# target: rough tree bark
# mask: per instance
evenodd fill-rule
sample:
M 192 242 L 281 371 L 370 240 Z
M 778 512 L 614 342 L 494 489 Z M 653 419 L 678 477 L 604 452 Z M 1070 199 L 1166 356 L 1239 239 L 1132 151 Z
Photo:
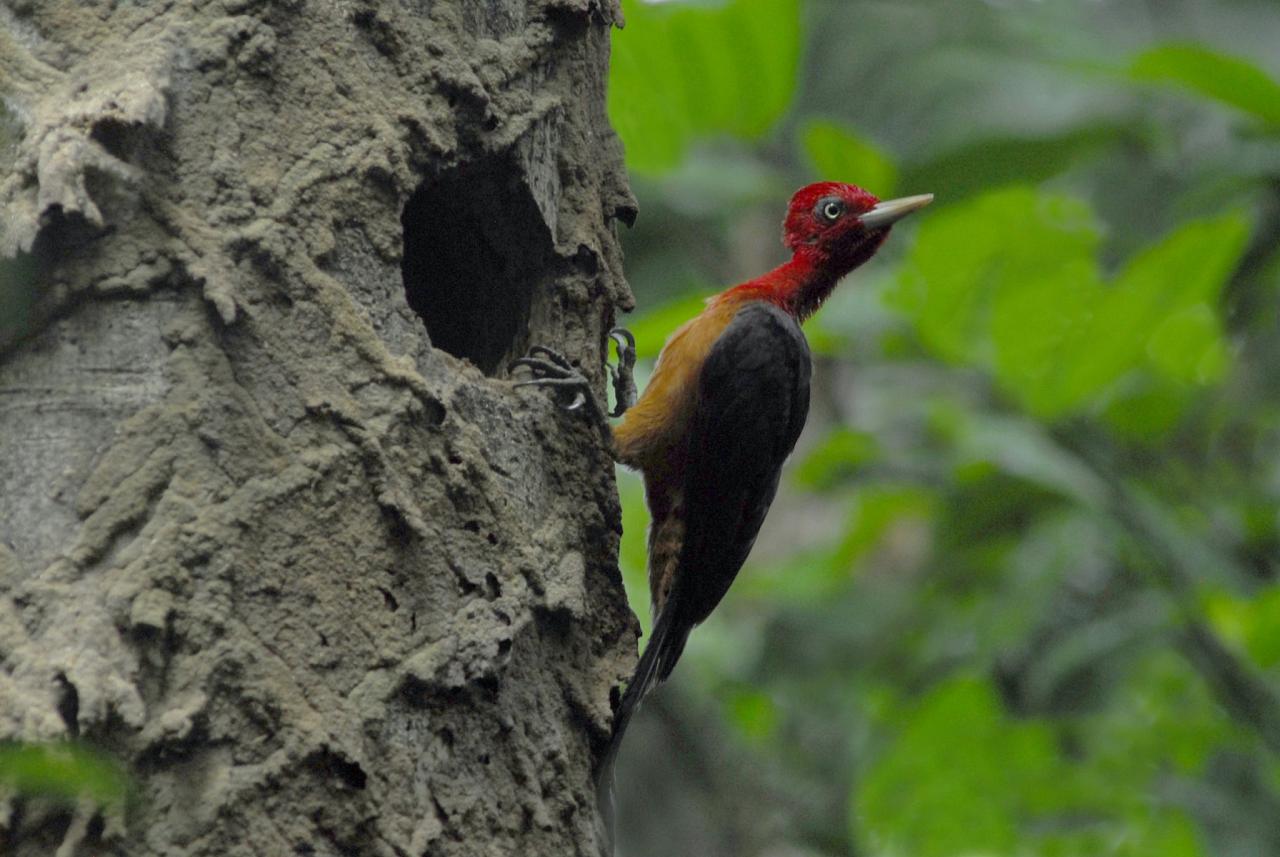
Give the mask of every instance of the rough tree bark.
M 619 513 L 610 460 L 589 425 L 563 416 L 544 392 L 511 387 L 504 366 L 532 342 L 557 343 L 599 381 L 606 331 L 629 301 L 613 224 L 635 214 L 603 103 L 610 25 L 620 22 L 615 0 L 95 0 L 8 0 L 0 5 L 0 89 L 17 142 L 0 148 L 0 259 L 8 258 L 0 352 L 0 740 L 85 739 L 127 762 L 138 796 L 124 811 L 67 810 L 29 798 L 0 800 L 0 852 L 23 854 L 393 855 L 596 854 L 596 816 L 588 772 L 605 736 L 612 697 L 634 657 L 636 632 L 615 566 Z

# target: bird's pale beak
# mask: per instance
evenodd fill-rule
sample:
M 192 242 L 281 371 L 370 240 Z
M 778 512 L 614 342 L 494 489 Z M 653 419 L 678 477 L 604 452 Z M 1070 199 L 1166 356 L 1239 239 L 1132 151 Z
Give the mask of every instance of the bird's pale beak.
M 931 203 L 934 198 L 933 194 L 922 194 L 881 202 L 858 219 L 866 230 L 875 230 L 889 227 L 907 215 Z

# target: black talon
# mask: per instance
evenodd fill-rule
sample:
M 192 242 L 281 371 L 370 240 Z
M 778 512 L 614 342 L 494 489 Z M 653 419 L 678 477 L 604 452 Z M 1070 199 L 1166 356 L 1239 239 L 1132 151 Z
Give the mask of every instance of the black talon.
M 570 411 L 577 410 L 589 401 L 592 405 L 592 410 L 595 410 L 594 397 L 590 395 L 588 383 L 585 378 L 577 377 L 554 378 L 546 377 L 513 383 L 515 387 L 530 386 L 540 386 L 572 389 L 576 392 L 574 398 L 564 409 Z
M 587 384 L 584 378 L 571 376 L 562 378 L 537 378 L 530 380 L 515 382 L 513 386 L 519 387 L 524 386 L 541 386 L 575 388 L 580 388 Z
M 540 386 L 574 391 L 573 399 L 562 406 L 565 410 L 574 411 L 587 405 L 598 421 L 604 423 L 589 381 L 564 357 L 551 349 L 541 346 L 532 346 L 528 353 L 545 355 L 547 359 L 529 356 L 516 359 L 510 365 L 511 369 L 522 367 L 530 369 L 534 378 L 515 382 L 513 387 Z
M 612 417 L 620 417 L 636 402 L 637 394 L 633 373 L 636 357 L 635 339 L 633 334 L 625 328 L 613 328 L 609 333 L 609 337 L 615 342 L 618 354 L 618 364 L 616 368 L 606 363 L 610 376 L 615 395 L 615 408 L 608 414 Z
M 586 405 L 607 436 L 609 432 L 606 418 L 620 416 L 636 401 L 636 389 L 632 374 L 636 358 L 634 336 L 624 328 L 615 328 L 607 334 L 616 344 L 618 355 L 617 368 L 606 362 L 605 367 L 615 394 L 615 408 L 607 411 L 601 407 L 586 377 L 561 353 L 541 345 L 530 346 L 527 355 L 511 362 L 510 369 L 528 368 L 533 376 L 530 380 L 515 382 L 514 386 L 542 386 L 575 391 L 574 398 L 566 405 L 561 405 L 567 410 L 577 410 Z
M 551 362 L 537 358 L 526 357 L 517 359 L 511 363 L 511 368 L 523 366 L 532 369 L 535 376 L 540 378 L 558 375 L 572 370 Z
M 540 354 L 545 356 L 552 362 L 567 371 L 574 371 L 574 367 L 568 359 L 558 352 L 544 346 L 538 345 L 530 346 L 529 355 Z
M 632 353 L 634 363 L 635 341 L 634 335 L 628 329 L 620 327 L 614 327 L 609 332 L 609 337 L 615 341 L 618 345 L 620 353 L 624 347 Z

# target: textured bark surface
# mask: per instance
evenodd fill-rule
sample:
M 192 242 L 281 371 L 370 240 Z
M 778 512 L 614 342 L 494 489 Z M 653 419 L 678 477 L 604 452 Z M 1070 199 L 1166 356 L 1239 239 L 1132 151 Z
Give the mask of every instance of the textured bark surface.
M 613 4 L 586 0 L 186 0 L 153 3 L 12 0 L 0 5 L 0 91 L 17 141 L 0 148 L 0 246 L 10 318 L 0 324 L 0 739 L 81 738 L 128 762 L 139 792 L 126 811 L 67 810 L 32 799 L 0 799 L 0 851 L 18 854 L 401 855 L 596 854 L 592 758 L 605 740 L 611 700 L 634 658 L 635 632 L 615 564 L 619 513 L 610 460 L 591 427 L 560 412 L 543 391 L 513 389 L 503 367 L 533 341 L 559 345 L 599 381 L 606 331 L 629 299 L 612 222 L 635 214 L 603 102 Z

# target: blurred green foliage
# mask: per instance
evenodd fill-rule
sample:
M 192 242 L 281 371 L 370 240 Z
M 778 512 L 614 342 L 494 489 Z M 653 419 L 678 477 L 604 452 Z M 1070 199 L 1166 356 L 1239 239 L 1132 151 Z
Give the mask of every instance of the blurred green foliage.
M 853 181 L 882 196 L 935 192 L 936 204 L 899 227 L 877 259 L 851 276 L 807 328 L 817 358 L 811 419 L 749 564 L 716 614 L 694 634 L 673 682 L 645 707 L 662 729 L 637 728 L 618 769 L 625 853 L 786 854 L 888 857 L 1174 855 L 1245 857 L 1280 853 L 1280 83 L 1280 6 L 1251 0 L 1220 2 L 1208 17 L 1189 4 L 980 4 L 960 0 L 625 3 L 628 27 L 615 36 L 610 114 L 626 145 L 642 216 L 624 241 L 640 311 L 632 322 L 644 359 L 713 292 L 783 261 L 777 229 L 789 191 L 817 178 Z M 625 530 L 620 561 L 635 608 L 647 626 L 643 488 L 620 470 Z
M 799 0 L 734 0 L 721 4 L 689 3 L 654 4 L 630 3 L 624 10 L 633 37 L 615 40 L 610 83 L 610 119 L 628 144 L 628 167 L 637 172 L 653 172 L 676 167 L 689 144 L 699 138 L 717 134 L 731 134 L 751 139 L 768 131 L 790 102 L 795 85 L 800 47 Z
M 128 789 L 128 780 L 120 765 L 111 759 L 84 746 L 73 744 L 48 744 L 0 743 L 0 791 L 27 797 L 38 797 L 71 803 L 86 798 L 99 805 L 119 804 L 125 799 Z
M 907 714 L 888 754 L 878 762 L 864 786 L 854 815 L 864 821 L 869 841 L 882 853 L 934 857 L 955 854 L 959 844 L 968 852 L 999 854 L 1042 854 L 1193 855 L 1198 853 L 1193 830 L 1182 813 L 1147 804 L 1145 786 L 1164 760 L 1164 748 L 1149 741 L 1138 723 L 1099 721 L 1076 725 L 1068 752 L 1064 727 L 1041 720 L 1019 720 L 1006 713 L 989 683 L 977 677 L 960 676 L 942 683 Z M 1182 735 L 1185 741 L 1204 743 L 1204 734 Z M 1162 724 L 1177 730 L 1177 722 Z
M 1139 80 L 1164 81 L 1180 85 L 1196 93 L 1216 99 L 1255 116 L 1275 130 L 1280 130 L 1280 85 L 1252 63 L 1207 49 L 1203 45 L 1191 44 L 1165 44 L 1154 47 L 1136 57 L 1131 67 L 1131 73 Z
M 1100 275 L 1097 257 L 1099 235 L 1087 206 L 1072 198 L 1016 187 L 986 194 L 945 211 L 924 223 L 893 300 L 912 320 L 927 347 L 945 361 L 981 366 L 1027 410 L 1045 419 L 1059 418 L 1101 400 L 1126 378 L 1139 390 L 1159 388 L 1174 397 L 1171 387 L 1203 384 L 1220 378 L 1228 363 L 1214 307 L 1243 251 L 1249 225 L 1236 216 L 1190 222 L 1128 262 L 1109 283 Z M 1152 411 L 1136 428 L 1149 438 L 1178 416 L 1167 407 Z
M 1205 608 L 1207 619 L 1223 638 L 1248 655 L 1260 667 L 1271 669 L 1280 665 L 1280 585 L 1272 585 L 1261 590 L 1250 599 L 1222 591 L 1206 593 Z
M 837 123 L 813 119 L 800 131 L 803 146 L 816 174 L 827 180 L 854 183 L 873 188 L 883 197 L 891 196 L 897 185 L 897 169 L 893 162 L 873 144 L 859 137 L 853 132 Z

